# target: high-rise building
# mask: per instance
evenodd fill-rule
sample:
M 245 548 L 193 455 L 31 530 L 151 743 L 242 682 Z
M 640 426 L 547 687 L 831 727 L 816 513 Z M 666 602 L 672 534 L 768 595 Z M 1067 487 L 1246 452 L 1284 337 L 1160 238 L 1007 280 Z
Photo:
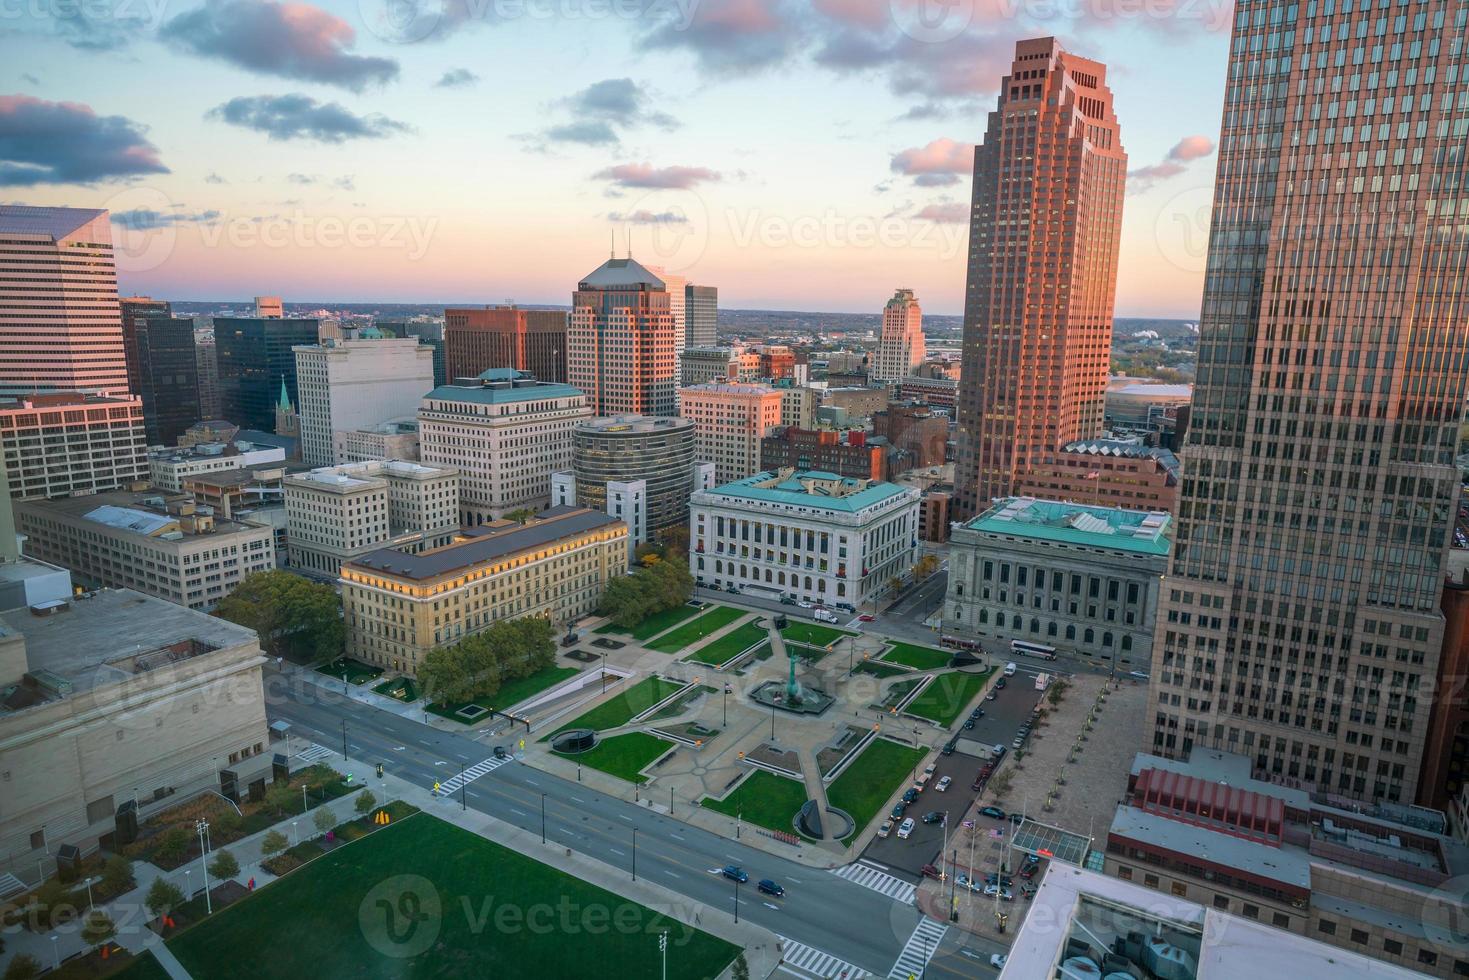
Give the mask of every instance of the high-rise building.
M 123 302 L 123 331 L 130 390 L 141 399 L 147 441 L 149 445 L 173 445 L 181 434 L 202 418 L 194 324 L 192 319 L 136 312 Z
M 1105 386 L 1109 372 L 1113 306 L 1127 162 L 1102 64 L 1064 51 L 1053 37 L 1018 41 L 1011 71 L 1001 81 L 998 109 L 990 113 L 984 141 L 976 148 L 958 423 L 958 457 L 955 474 L 958 516 L 968 518 L 987 509 L 992 499 L 1010 495 L 1016 474 L 1029 468 L 1033 457 L 1071 441 L 1101 435 Z
M 20 500 L 88 494 L 120 487 L 147 478 L 146 441 L 141 400 L 135 395 L 102 396 L 75 392 L 51 392 L 14 398 L 0 398 L 0 443 L 10 494 Z
M 204 420 L 217 420 L 221 413 L 217 359 L 213 328 L 200 328 L 196 325 L 194 335 L 196 362 L 196 371 L 199 391 L 200 411 L 200 418 Z
M 697 470 L 694 423 L 681 418 L 630 416 L 615 416 L 587 420 L 574 427 L 572 467 L 568 473 L 553 474 L 552 505 L 572 504 L 610 513 L 609 500 L 623 487 L 629 494 L 635 485 L 642 509 L 623 518 L 634 531 L 634 525 L 641 527 L 640 544 L 652 533 L 671 527 L 687 527 L 689 494 L 694 490 Z M 567 493 L 558 492 L 557 482 L 568 483 Z
M 217 317 L 213 319 L 221 416 L 244 428 L 270 430 L 274 427 L 275 411 L 283 384 L 291 404 L 299 404 L 294 346 L 318 343 L 318 321 L 314 319 L 289 319 Z
M 585 392 L 594 415 L 635 414 L 666 416 L 676 415 L 675 382 L 678 361 L 674 335 L 674 319 L 665 283 L 635 260 L 611 258 L 578 283 L 568 329 L 568 378 L 571 385 Z
M 162 316 L 167 317 L 172 315 L 171 304 L 164 300 L 159 300 L 144 296 L 119 297 L 120 320 L 125 325 L 131 320 L 141 317 Z
M 739 380 L 740 366 L 740 352 L 733 347 L 686 347 L 681 353 L 679 359 L 681 387 L 710 383 L 718 383 Z
M 689 284 L 685 288 L 685 333 L 684 348 L 714 346 L 717 342 L 717 320 L 718 298 L 717 287 Z
M 567 379 L 567 313 L 556 310 L 530 310 L 511 305 L 481 308 L 450 308 L 445 310 L 444 337 L 446 352 L 447 383 L 457 378 L 474 378 L 487 370 L 505 368 L 526 372 L 547 383 L 565 383 Z
M 1469 323 L 1462 315 L 1468 280 L 1457 272 L 1469 259 L 1454 189 L 1463 176 L 1465 111 L 1454 103 L 1461 45 L 1443 27 L 1465 8 L 1437 0 L 1388 14 L 1272 1 L 1243 4 L 1235 18 L 1200 325 L 1199 360 L 1184 457 L 1177 542 L 1161 606 L 1148 715 L 1151 753 L 1185 759 L 1196 746 L 1247 755 L 1255 774 L 1350 798 L 1410 802 L 1418 781 L 1444 627 L 1439 603 L 1460 484 L 1454 454 L 1469 378 Z
M 254 300 L 255 314 L 256 318 L 283 318 L 284 314 L 282 299 L 278 296 L 255 296 Z
M 450 376 L 447 369 L 447 350 L 445 338 L 445 324 L 442 320 L 417 318 L 405 321 L 376 321 L 375 326 L 386 336 L 402 338 L 407 337 L 416 337 L 420 343 L 430 347 L 433 352 L 434 387 L 446 384 Z
M 357 340 L 295 347 L 302 459 L 308 466 L 326 466 L 348 460 L 336 457 L 334 432 L 368 427 L 415 414 L 424 396 L 433 389 L 433 350 L 412 338 Z
M 681 354 L 687 344 L 687 320 L 686 303 L 688 282 L 686 277 L 669 273 L 662 266 L 650 266 L 648 270 L 664 282 L 665 288 L 669 295 L 669 308 L 674 321 L 674 339 L 675 355 Z
M 715 464 L 717 484 L 722 484 L 746 478 L 761 470 L 761 442 L 766 435 L 781 425 L 782 396 L 780 391 L 769 386 L 749 384 L 707 384 L 684 388 L 679 391 L 680 415 L 694 422 L 698 460 Z
M 911 289 L 898 289 L 884 307 L 880 337 L 870 371 L 870 379 L 874 382 L 893 382 L 908 377 L 926 357 L 926 346 L 922 329 L 922 310 Z
M 128 388 L 109 215 L 105 210 L 0 205 L 0 394 L 20 395 L 49 390 L 126 394 Z

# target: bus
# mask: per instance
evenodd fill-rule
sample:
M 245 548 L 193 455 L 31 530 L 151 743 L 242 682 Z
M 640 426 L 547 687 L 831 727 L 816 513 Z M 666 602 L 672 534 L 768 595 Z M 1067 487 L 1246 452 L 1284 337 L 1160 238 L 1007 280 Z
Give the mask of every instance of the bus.
M 1017 639 L 1012 641 L 1011 646 L 1013 652 L 1032 656 L 1051 661 L 1056 660 L 1056 651 L 1054 646 Z

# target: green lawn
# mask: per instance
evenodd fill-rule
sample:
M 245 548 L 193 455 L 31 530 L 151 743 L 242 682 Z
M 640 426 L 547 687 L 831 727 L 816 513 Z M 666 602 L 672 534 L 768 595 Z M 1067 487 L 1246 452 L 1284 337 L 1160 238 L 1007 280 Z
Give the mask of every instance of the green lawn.
M 169 974 L 158 962 L 151 952 L 145 951 L 139 955 L 135 956 L 132 960 L 124 969 L 113 974 L 111 980 L 168 980 Z
M 809 621 L 788 621 L 787 627 L 782 631 L 782 635 L 806 643 L 828 647 L 843 638 L 856 636 L 858 634 Z
M 856 759 L 827 787 L 828 804 L 849 813 L 855 823 L 855 831 L 846 843 L 859 834 L 873 817 L 884 810 L 895 791 L 911 777 L 913 767 L 927 754 L 928 749 L 914 748 L 879 737 L 872 740 Z
M 950 727 L 983 689 L 994 668 L 979 673 L 953 672 L 937 675 L 919 696 L 905 709 L 906 713 L 933 721 L 943 727 Z
M 474 719 L 463 718 L 455 713 L 469 703 L 503 711 L 575 675 L 580 668 L 551 666 L 531 675 L 504 683 L 496 694 L 475 699 L 471 702 L 448 704 L 438 702 L 428 705 L 427 710 L 436 715 L 467 725 L 474 725 L 489 720 L 488 714 Z
M 648 781 L 648 777 L 640 774 L 641 770 L 664 754 L 673 743 L 644 732 L 630 732 L 603 740 L 591 750 L 575 755 L 567 754 L 562 756 L 587 766 L 600 770 L 622 779 L 640 784 Z
M 348 978 L 659 976 L 662 960 L 656 937 L 664 928 L 670 931 L 667 965 L 670 980 L 708 980 L 720 974 L 740 951 L 737 946 L 664 918 L 647 908 L 431 816 L 419 814 L 327 854 L 178 935 L 168 945 L 188 971 L 198 979 L 279 977 Z
M 383 669 L 369 665 L 349 657 L 340 657 L 330 663 L 317 667 L 317 671 L 340 680 L 345 672 L 348 682 L 354 685 L 359 685 L 375 679 L 383 673 Z
M 706 797 L 700 802 L 702 807 L 769 829 L 789 833 L 793 832 L 793 819 L 808 799 L 804 783 L 763 770 L 757 769 L 723 800 Z
M 588 728 L 598 731 L 608 730 L 627 724 L 632 718 L 681 689 L 686 685 L 656 677 L 647 677 L 619 695 L 588 711 L 569 723 L 557 728 L 557 732 L 575 728 Z
M 374 692 L 407 703 L 415 701 L 421 696 L 414 679 L 406 677 L 401 677 L 384 681 L 372 688 Z
M 784 645 L 788 655 L 794 654 L 810 664 L 816 664 L 833 652 L 825 647 L 815 646 L 808 646 L 804 644 L 787 640 Z
M 699 641 L 701 637 L 705 637 L 745 615 L 748 611 L 722 606 L 717 606 L 711 610 L 705 612 L 695 619 L 682 625 L 663 635 L 653 642 L 644 644 L 650 649 L 672 654 Z
M 627 630 L 610 623 L 596 630 L 598 634 L 618 633 L 627 634 L 640 641 L 651 638 L 700 612 L 700 608 L 685 603 L 648 616 L 632 629 Z
M 948 667 L 952 660 L 952 652 L 901 642 L 891 642 L 888 651 L 881 656 L 882 660 L 909 666 L 919 670 L 933 670 Z
M 743 651 L 768 639 L 768 630 L 757 622 L 750 622 L 742 625 L 713 642 L 706 645 L 683 660 L 717 666 L 724 663 Z
M 910 672 L 898 666 L 875 661 L 868 660 L 859 662 L 855 668 L 853 673 L 865 673 L 881 678 L 887 678 L 906 674 Z

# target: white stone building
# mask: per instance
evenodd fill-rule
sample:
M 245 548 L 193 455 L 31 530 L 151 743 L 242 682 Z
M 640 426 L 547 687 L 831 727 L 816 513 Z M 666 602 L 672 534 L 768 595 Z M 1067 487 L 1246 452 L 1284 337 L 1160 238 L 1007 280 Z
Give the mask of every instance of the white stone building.
M 369 427 L 415 413 L 424 395 L 434 388 L 433 349 L 414 338 L 341 341 L 295 347 L 302 460 L 310 466 L 323 466 L 346 461 L 335 453 L 334 433 Z
M 885 305 L 879 341 L 868 376 L 872 382 L 892 382 L 908 377 L 926 357 L 926 346 L 922 328 L 922 311 L 911 289 L 899 289 Z

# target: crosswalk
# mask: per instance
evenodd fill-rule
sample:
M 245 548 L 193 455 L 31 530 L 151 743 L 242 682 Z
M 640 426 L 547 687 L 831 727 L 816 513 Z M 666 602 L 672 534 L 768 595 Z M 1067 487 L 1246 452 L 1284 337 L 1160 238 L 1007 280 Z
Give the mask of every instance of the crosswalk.
M 913 902 L 917 889 L 915 885 L 893 876 L 864 861 L 860 861 L 840 868 L 832 869 L 832 873 L 878 892 L 904 904 Z
M 780 936 L 782 961 L 777 971 L 804 980 L 859 980 L 871 975 L 848 963 L 814 948 Z
M 921 920 L 908 940 L 894 965 L 888 974 L 889 980 L 907 980 L 911 977 L 918 977 L 923 975 L 928 963 L 933 957 L 940 943 L 949 929 L 948 925 L 925 917 Z
M 460 787 L 477 779 L 510 762 L 510 758 L 496 758 L 492 757 L 467 768 L 462 773 L 457 773 L 442 782 L 438 790 L 440 796 L 446 796 L 458 791 Z
M 313 743 L 303 750 L 297 753 L 297 759 L 302 762 L 307 763 L 312 763 L 329 757 L 335 754 L 333 750 L 321 745 Z

